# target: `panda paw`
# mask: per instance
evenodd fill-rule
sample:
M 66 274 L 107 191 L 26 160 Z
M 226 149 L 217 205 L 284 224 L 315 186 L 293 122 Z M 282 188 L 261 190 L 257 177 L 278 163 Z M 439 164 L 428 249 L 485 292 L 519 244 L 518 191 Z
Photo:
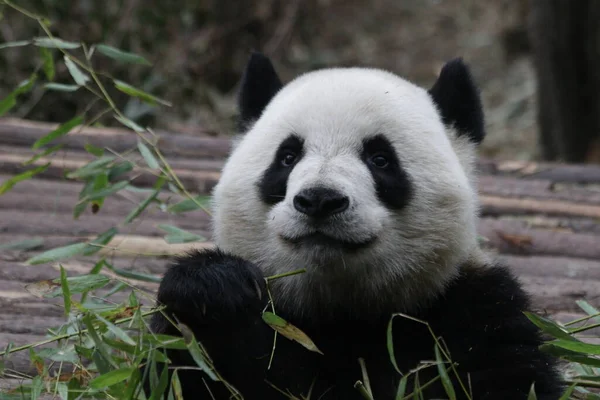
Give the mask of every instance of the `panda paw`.
M 197 251 L 178 258 L 166 273 L 161 283 L 157 296 L 158 304 L 166 306 L 167 315 L 174 316 L 178 321 L 195 328 L 227 324 L 237 324 L 258 317 L 266 305 L 268 297 L 264 278 L 260 270 L 254 264 L 216 249 Z M 165 318 L 154 318 L 155 331 L 163 331 L 167 328 L 158 326 L 166 323 Z

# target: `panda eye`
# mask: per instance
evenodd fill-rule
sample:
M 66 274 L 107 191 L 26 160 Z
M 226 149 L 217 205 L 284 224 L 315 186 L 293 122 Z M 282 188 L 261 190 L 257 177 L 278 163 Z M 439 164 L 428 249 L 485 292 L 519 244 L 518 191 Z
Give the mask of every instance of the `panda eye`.
M 285 167 L 289 167 L 295 163 L 297 156 L 295 153 L 291 152 L 287 152 L 280 158 L 281 164 Z
M 373 165 L 378 168 L 383 168 L 387 167 L 389 163 L 388 160 L 385 156 L 381 155 L 375 155 L 370 160 Z

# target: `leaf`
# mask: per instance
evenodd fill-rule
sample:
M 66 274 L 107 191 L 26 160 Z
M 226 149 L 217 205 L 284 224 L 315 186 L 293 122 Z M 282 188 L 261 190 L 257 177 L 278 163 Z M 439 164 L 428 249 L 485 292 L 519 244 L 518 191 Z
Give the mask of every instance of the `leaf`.
M 576 385 L 577 384 L 572 384 L 563 394 L 560 398 L 559 400 L 567 400 L 571 399 L 571 395 L 575 389 Z
M 54 130 L 48 134 L 39 139 L 33 144 L 32 148 L 37 149 L 42 146 L 68 133 L 75 127 L 79 125 L 83 122 L 83 116 L 77 116 L 59 126 Z
M 97 157 L 102 157 L 104 154 L 104 149 L 102 148 L 97 147 L 91 144 L 85 144 L 84 147 L 85 150 L 89 153 Z
M 43 87 L 48 90 L 52 90 L 66 92 L 72 92 L 77 90 L 81 87 L 78 85 L 71 85 L 56 83 L 45 83 Z
M 530 312 L 524 312 L 528 319 L 531 321 L 543 331 L 553 336 L 553 337 L 570 341 L 580 341 L 568 333 L 569 332 L 557 324 L 555 322 L 543 317 Z
M 434 350 L 437 363 L 437 368 L 443 385 L 446 393 L 449 397 L 449 400 L 456 400 L 456 394 L 452 383 L 449 377 L 446 369 L 444 366 L 444 361 L 442 358 L 440 350 L 438 345 L 436 343 Z
M 97 191 L 91 193 L 86 196 L 86 200 L 92 200 L 104 198 L 126 187 L 130 183 L 127 181 L 120 181 L 101 190 Z
M 537 400 L 537 396 L 535 392 L 535 383 L 532 383 L 527 399 L 528 400 Z
M 141 127 L 130 119 L 122 117 L 118 115 L 115 115 L 115 119 L 122 123 L 124 125 L 133 130 L 137 132 L 143 132 L 146 130 L 145 129 Z
M 0 45 L 0 49 L 16 47 L 28 46 L 27 45 L 31 44 L 31 41 L 23 40 L 24 41 L 19 41 L 5 42 L 1 44 Z
M 71 49 L 79 48 L 81 46 L 79 43 L 69 42 L 56 38 L 41 37 L 39 38 L 34 38 L 33 44 L 40 47 L 50 48 Z
M 92 318 L 90 314 L 86 314 L 82 319 L 83 322 L 88 330 L 88 333 L 91 338 L 96 346 L 97 350 L 102 357 L 100 358 L 95 358 L 97 365 L 99 360 L 101 364 L 102 361 L 107 362 L 111 364 L 113 368 L 118 369 L 118 366 L 115 361 L 110 355 L 108 346 L 102 341 L 96 329 L 93 324 Z
M 45 74 L 47 79 L 50 81 L 54 80 L 55 74 L 55 69 L 53 56 L 51 51 L 44 47 L 40 47 L 40 53 L 42 57 L 43 63 L 43 70 Z
M 395 352 L 393 342 L 393 332 L 392 334 L 393 326 L 393 320 L 396 315 L 394 313 L 390 319 L 388 323 L 386 338 L 387 344 L 388 353 L 390 357 L 390 360 L 396 370 L 400 375 L 402 373 L 401 372 L 397 364 L 395 356 Z
M 128 63 L 151 65 L 151 63 L 143 57 L 139 55 L 121 50 L 111 46 L 103 44 L 99 44 L 95 46 L 98 52 L 106 56 L 116 60 Z
M 61 276 L 60 278 L 61 286 L 63 294 L 63 299 L 65 311 L 65 314 L 68 318 L 71 308 L 71 295 L 68 284 L 66 272 L 62 266 L 61 264 L 60 269 Z
M 404 399 L 407 386 L 408 380 L 409 375 L 404 375 L 400 380 L 399 385 L 397 390 L 396 399 L 394 400 L 402 400 Z
M 72 294 L 77 293 L 81 293 L 97 289 L 105 286 L 110 283 L 110 279 L 103 275 L 93 274 L 79 276 L 66 278 L 69 286 L 69 292 Z M 61 279 L 56 279 L 52 280 L 45 280 L 26 285 L 25 288 L 28 292 L 37 297 L 41 297 L 52 298 L 60 295 L 64 292 L 61 288 Z
M 44 244 L 44 238 L 34 238 L 17 241 L 6 243 L 0 245 L 0 250 L 19 250 L 23 251 L 30 250 L 40 247 Z
M 556 346 L 551 343 L 547 343 L 540 346 L 540 350 L 546 353 L 559 358 L 584 365 L 587 365 L 600 368 L 600 359 L 591 357 L 583 353 L 578 352 L 569 350 Z
M 262 320 L 265 322 L 275 330 L 287 338 L 297 342 L 309 350 L 321 354 L 323 354 L 306 334 L 299 329 L 282 318 L 270 312 L 262 312 Z
M 8 94 L 8 96 L 0 102 L 0 116 L 1 116 L 15 106 L 17 97 L 19 95 L 30 91 L 34 84 L 37 79 L 37 75 L 33 74 L 30 78 L 20 83 L 15 90 Z
M 1 101 L 0 102 L 0 116 L 1 116 L 8 111 L 13 108 L 16 104 L 16 96 L 10 95 L 11 94 Z
M 62 400 L 68 400 L 68 393 L 69 393 L 67 384 L 63 382 L 59 382 L 57 385 L 57 390 L 61 399 Z
M 0 185 L 0 196 L 10 190 L 13 186 L 19 182 L 29 179 L 35 175 L 45 171 L 49 167 L 51 163 L 48 163 L 44 165 L 24 172 L 20 174 L 16 175 L 5 181 Z
M 116 164 L 109 170 L 108 175 L 109 180 L 112 181 L 124 174 L 133 170 L 134 166 L 134 164 L 130 161 L 124 161 L 117 164 Z
M 555 346 L 574 351 L 584 353 L 590 355 L 600 355 L 600 345 L 594 344 L 590 344 L 578 341 L 556 340 L 549 343 Z
M 78 178 L 85 178 L 96 175 L 105 171 L 104 167 L 114 161 L 115 156 L 107 155 L 109 156 L 103 156 L 95 160 L 94 160 L 80 168 L 67 174 L 67 178 L 71 179 Z
M 183 400 L 182 388 L 181 383 L 179 379 L 178 372 L 177 370 L 174 370 L 171 380 L 171 386 L 173 390 L 175 398 L 175 399 L 179 400 Z
M 108 330 L 112 332 L 117 338 L 129 345 L 134 346 L 136 345 L 136 342 L 132 340 L 127 333 L 123 330 L 117 326 L 113 324 L 104 318 L 96 314 L 96 318 L 102 322 L 107 326 Z
M 581 309 L 589 315 L 599 315 L 591 319 L 596 323 L 600 323 L 600 312 L 597 308 L 594 307 L 584 300 L 577 300 L 576 303 Z
M 120 268 L 110 268 L 114 273 L 122 277 L 127 278 L 133 279 L 141 281 L 156 283 L 160 283 L 162 280 L 160 277 L 135 271 L 119 269 Z
M 33 157 L 26 161 L 21 164 L 25 166 L 32 164 L 39 159 L 55 152 L 59 150 L 63 147 L 63 144 L 58 144 L 60 145 L 53 146 L 49 148 L 48 148 L 42 152 L 33 156 Z
M 147 164 L 151 169 L 159 169 L 160 165 L 158 161 L 155 157 L 152 152 L 145 144 L 140 141 L 138 141 L 138 148 L 140 152 Z
M 149 104 L 154 105 L 158 103 L 168 106 L 171 106 L 171 103 L 154 96 L 130 85 L 124 82 L 115 79 L 114 82 L 116 88 L 122 92 L 134 97 L 138 98 L 143 101 Z
M 210 196 L 198 196 L 193 199 L 189 198 L 182 201 L 178 203 L 172 205 L 167 208 L 167 211 L 174 213 L 180 213 L 192 211 L 202 208 L 203 209 L 207 208 L 210 202 Z
M 88 256 L 93 254 L 101 250 L 101 246 L 105 246 L 111 241 L 118 232 L 117 228 L 113 227 L 102 233 L 96 238 L 90 242 L 89 248 L 86 249 L 83 253 L 83 255 Z
M 185 324 L 179 323 L 178 325 L 180 329 L 186 345 L 189 352 L 196 363 L 213 381 L 219 380 L 212 370 L 206 363 L 206 358 L 204 354 L 200 349 L 192 331 Z
M 164 179 L 160 178 L 162 179 L 162 183 L 155 189 L 153 193 L 149 196 L 133 210 L 129 213 L 125 219 L 125 225 L 130 223 L 149 206 L 149 204 L 155 200 L 160 192 L 161 188 L 164 183 Z
M 100 389 L 111 386 L 115 384 L 119 383 L 129 378 L 133 373 L 135 368 L 130 367 L 113 370 L 105 374 L 100 375 L 89 382 L 89 386 L 95 389 Z
M 82 72 L 76 64 L 66 55 L 63 57 L 66 66 L 69 72 L 73 78 L 76 83 L 80 86 L 84 86 L 90 79 L 86 74 Z
M 30 258 L 30 259 L 25 262 L 30 265 L 34 265 L 39 264 L 56 261 L 69 258 L 83 253 L 86 249 L 88 245 L 87 243 L 77 243 L 49 250 Z
M 163 224 L 159 224 L 157 227 L 167 232 L 169 234 L 165 236 L 165 241 L 170 244 L 179 243 L 185 243 L 195 241 L 204 241 L 207 239 L 201 236 L 184 230 L 171 225 Z

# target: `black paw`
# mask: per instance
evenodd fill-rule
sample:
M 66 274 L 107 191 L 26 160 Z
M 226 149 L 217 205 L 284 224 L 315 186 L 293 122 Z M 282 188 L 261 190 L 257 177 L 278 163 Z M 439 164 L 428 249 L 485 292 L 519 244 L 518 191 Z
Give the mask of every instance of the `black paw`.
M 217 249 L 196 251 L 176 259 L 163 278 L 157 295 L 158 305 L 165 305 L 167 314 L 174 315 L 177 320 L 193 328 L 226 324 L 238 324 L 246 319 L 259 317 L 268 300 L 266 285 L 261 271 L 253 264 L 240 258 L 225 253 Z M 159 326 L 165 323 L 164 318 L 154 318 L 156 331 L 166 331 Z

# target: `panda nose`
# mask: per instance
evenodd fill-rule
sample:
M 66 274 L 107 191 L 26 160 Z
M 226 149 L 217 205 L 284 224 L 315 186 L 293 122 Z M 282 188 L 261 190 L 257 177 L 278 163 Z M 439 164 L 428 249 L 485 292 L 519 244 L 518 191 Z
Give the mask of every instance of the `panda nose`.
M 322 188 L 313 188 L 303 190 L 296 195 L 293 200 L 293 203 L 296 210 L 311 217 L 322 218 L 343 212 L 349 207 L 349 201 L 348 197 L 337 191 L 332 189 Z

